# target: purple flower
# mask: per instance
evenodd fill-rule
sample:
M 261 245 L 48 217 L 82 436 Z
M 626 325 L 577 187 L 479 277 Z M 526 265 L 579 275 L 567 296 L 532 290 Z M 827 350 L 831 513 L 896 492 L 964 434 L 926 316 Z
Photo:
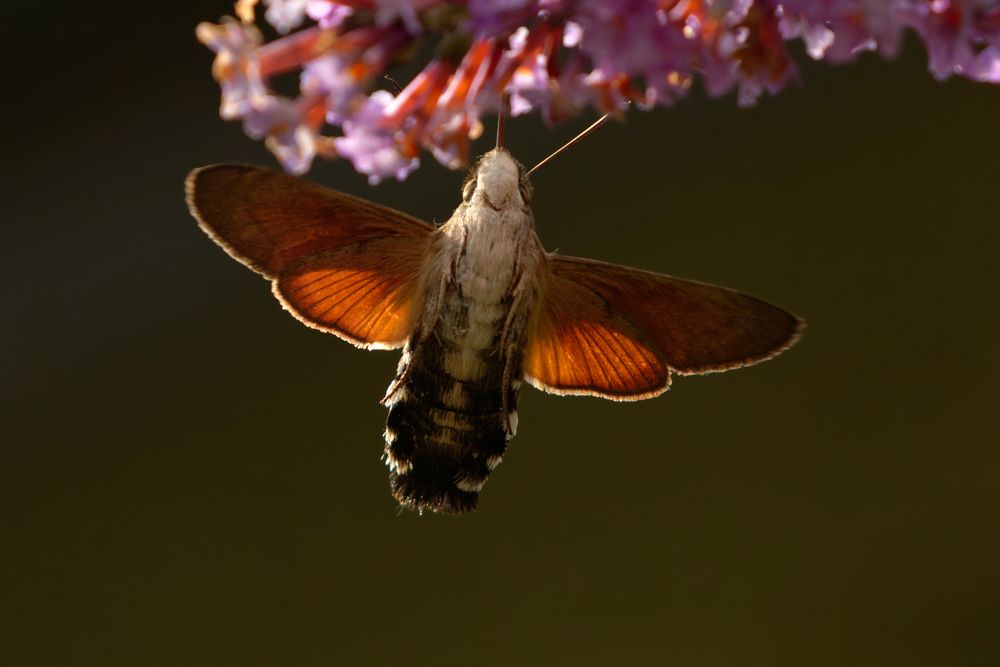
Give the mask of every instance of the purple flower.
M 697 78 L 710 96 L 734 95 L 741 106 L 753 105 L 763 93 L 776 94 L 799 75 L 786 47 L 789 41 L 801 39 L 810 58 L 833 63 L 849 62 L 868 50 L 895 56 L 907 29 L 915 33 L 926 45 L 931 73 L 941 79 L 956 75 L 983 82 L 1000 83 L 1000 1 L 991 0 L 264 0 L 264 18 L 284 36 L 265 44 L 253 22 L 257 0 L 238 0 L 237 11 L 244 24 L 228 18 L 219 25 L 199 24 L 196 36 L 217 54 L 212 73 L 222 86 L 221 116 L 241 120 L 250 136 L 263 139 L 289 171 L 306 171 L 315 156 L 347 158 L 374 183 L 386 177 L 405 178 L 418 164 L 420 151 L 427 149 L 444 165 L 455 168 L 468 161 L 470 140 L 482 132 L 481 116 L 494 113 L 507 95 L 513 115 L 540 113 L 547 123 L 558 123 L 589 107 L 603 113 L 672 105 L 684 97 Z M 417 56 L 417 39 L 436 46 L 433 58 L 412 81 L 398 84 L 384 76 L 388 68 Z M 288 99 L 272 93 L 271 79 L 288 72 L 300 73 L 298 97 Z M 396 94 L 378 88 L 395 87 Z
M 353 60 L 343 54 L 331 53 L 317 58 L 305 64 L 300 79 L 300 87 L 304 94 L 320 95 L 326 97 L 326 118 L 329 123 L 335 125 L 342 124 L 348 117 L 352 109 L 362 102 L 359 98 L 364 97 L 364 86 L 366 79 L 357 72 Z
M 218 25 L 203 23 L 198 25 L 196 31 L 198 39 L 217 53 L 213 68 L 213 75 L 220 84 L 222 90 L 220 116 L 225 119 L 235 119 L 243 117 L 254 105 L 256 100 L 267 96 L 268 92 L 260 73 L 257 51 L 263 39 L 255 27 L 243 25 L 231 18 Z
M 447 4 L 431 0 L 373 0 L 375 8 L 375 24 L 381 26 L 390 25 L 397 21 L 401 22 L 411 35 L 419 35 L 422 31 L 422 25 L 418 13 L 425 8 L 440 4 Z
M 266 20 L 281 33 L 287 33 L 296 28 L 302 23 L 306 16 L 306 10 L 309 0 L 264 0 L 264 4 L 268 7 L 265 16 Z
M 973 0 L 934 0 L 930 2 L 904 2 L 898 11 L 901 18 L 921 36 L 927 47 L 930 70 L 937 79 L 945 79 L 955 74 L 988 80 L 995 58 L 989 55 L 982 61 L 978 60 L 981 53 L 993 53 L 1000 44 L 995 29 L 992 35 L 986 27 L 992 19 L 995 28 L 997 9 L 996 3 Z
M 244 129 L 249 136 L 256 139 L 264 139 L 267 146 L 289 172 L 299 174 L 307 172 L 320 149 L 321 139 L 315 127 L 317 123 L 311 119 L 317 106 L 315 101 L 310 105 L 308 97 L 292 100 L 275 96 L 269 96 L 260 100 L 244 117 Z
M 334 29 L 339 27 L 354 11 L 352 7 L 342 3 L 325 0 L 309 0 L 306 7 L 308 16 L 319 24 L 323 29 Z
M 780 4 L 779 26 L 783 36 L 787 40 L 802 38 L 811 57 L 837 63 L 847 62 L 855 59 L 860 53 L 876 50 L 889 57 L 897 55 L 904 27 L 896 15 L 901 0 L 835 0 L 824 2 L 812 0 L 787 0 Z
M 370 184 L 375 185 L 384 178 L 391 177 L 402 180 L 420 165 L 417 157 L 408 157 L 402 154 L 394 138 L 392 130 L 383 126 L 387 108 L 391 105 L 394 99 L 392 95 L 386 91 L 375 91 L 367 100 L 363 108 L 355 115 L 343 123 L 344 136 L 334 139 L 335 147 L 339 155 L 351 161 L 358 172 L 368 175 Z
M 997 84 L 1000 83 L 1000 48 L 993 46 L 989 46 L 975 56 L 970 64 L 966 73 L 969 77 L 979 81 Z
M 468 0 L 468 9 L 469 19 L 466 26 L 474 36 L 483 38 L 508 34 L 535 18 L 541 10 L 537 0 Z

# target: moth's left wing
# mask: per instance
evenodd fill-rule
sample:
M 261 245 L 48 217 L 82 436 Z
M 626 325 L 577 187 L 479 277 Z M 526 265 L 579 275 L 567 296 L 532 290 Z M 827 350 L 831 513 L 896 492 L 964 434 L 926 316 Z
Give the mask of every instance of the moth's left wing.
M 253 166 L 217 165 L 194 170 L 186 180 L 189 207 L 203 229 L 234 258 L 273 281 L 273 293 L 292 314 L 309 326 L 333 333 L 360 347 L 401 348 L 411 330 L 416 308 L 414 301 L 419 271 L 434 227 L 398 211 L 322 187 L 282 173 Z
M 804 323 L 794 315 L 754 297 L 719 287 L 592 260 L 550 255 L 550 269 L 538 319 L 529 342 L 524 364 L 526 379 L 535 386 L 551 393 L 596 395 L 616 400 L 637 400 L 657 395 L 669 387 L 671 370 L 684 375 L 726 370 L 763 361 L 788 348 L 798 338 Z

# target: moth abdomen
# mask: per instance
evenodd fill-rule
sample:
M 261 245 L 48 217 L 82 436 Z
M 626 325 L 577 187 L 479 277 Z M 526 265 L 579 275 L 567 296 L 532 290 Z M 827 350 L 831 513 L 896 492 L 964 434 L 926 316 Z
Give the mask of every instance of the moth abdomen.
M 512 384 L 505 403 L 501 390 L 502 374 L 498 360 L 483 360 L 487 371 L 480 381 L 458 380 L 435 363 L 442 359 L 441 344 L 428 341 L 421 346 L 419 354 L 411 354 L 401 372 L 403 379 L 388 401 L 385 458 L 391 472 L 390 483 L 394 497 L 402 504 L 411 508 L 456 513 L 474 510 L 481 489 L 492 470 L 501 461 L 509 439 L 507 423 L 516 423 L 516 388 Z M 509 406 L 510 414 L 503 414 L 505 404 Z

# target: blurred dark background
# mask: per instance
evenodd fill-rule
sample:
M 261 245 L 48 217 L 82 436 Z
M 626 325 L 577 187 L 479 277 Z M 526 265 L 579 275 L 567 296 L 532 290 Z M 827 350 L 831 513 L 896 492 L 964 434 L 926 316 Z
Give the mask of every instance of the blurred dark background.
M 455 518 L 397 512 L 380 459 L 384 410 L 378 405 L 398 354 L 366 353 L 298 324 L 273 301 L 265 282 L 224 255 L 188 217 L 181 184 L 190 168 L 219 160 L 275 164 L 261 145 L 217 117 L 218 87 L 210 76 L 211 54 L 194 40 L 194 24 L 230 12 L 229 1 L 126 3 L 16 3 L 9 8 L 5 61 L 9 79 L 3 162 L 0 502 L 0 663 L 13 666 L 670 664 L 675 665 L 999 665 L 1000 657 L 998 341 L 1000 89 L 963 81 L 933 82 L 920 44 L 910 39 L 900 60 L 833 67 L 803 62 L 803 84 L 748 110 L 697 95 L 675 109 L 631 114 L 537 174 L 535 214 L 548 248 L 727 285 L 766 297 L 806 317 L 810 326 L 802 343 L 771 363 L 727 374 L 678 379 L 667 396 L 634 405 L 523 392 L 520 432 L 473 515 Z M 408 181 L 371 188 L 345 164 L 319 164 L 309 178 L 441 222 L 458 202 L 461 178 L 428 160 Z M 591 120 L 582 118 L 551 130 L 532 119 L 512 122 L 507 142 L 531 165 Z

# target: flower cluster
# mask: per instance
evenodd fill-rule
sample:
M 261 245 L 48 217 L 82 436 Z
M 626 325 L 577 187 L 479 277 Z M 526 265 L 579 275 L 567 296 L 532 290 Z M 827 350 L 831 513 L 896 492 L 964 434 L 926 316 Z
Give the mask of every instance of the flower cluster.
M 931 73 L 941 79 L 954 75 L 1000 84 L 1000 3 L 996 0 L 339 0 L 262 0 L 237 0 L 235 18 L 197 26 L 197 38 L 217 53 L 212 73 L 222 86 L 221 117 L 241 120 L 248 135 L 263 139 L 289 172 L 306 172 L 316 156 L 347 158 L 374 183 L 387 176 L 402 179 L 417 167 L 424 148 L 449 168 L 467 162 L 470 139 L 481 133 L 481 116 L 495 113 L 506 96 L 513 115 L 538 112 L 554 124 L 589 106 L 602 113 L 621 113 L 630 103 L 640 108 L 671 104 L 686 94 L 696 76 L 711 97 L 735 91 L 739 105 L 752 105 L 764 92 L 775 93 L 794 78 L 796 70 L 786 48 L 788 40 L 801 39 L 812 59 L 848 62 L 867 50 L 894 56 L 906 29 L 914 31 L 926 45 Z M 386 73 L 433 49 L 433 57 L 401 90 Z M 298 74 L 298 96 L 291 98 L 274 93 L 273 80 L 283 74 Z M 279 36 L 267 42 L 253 21 L 258 10 Z

